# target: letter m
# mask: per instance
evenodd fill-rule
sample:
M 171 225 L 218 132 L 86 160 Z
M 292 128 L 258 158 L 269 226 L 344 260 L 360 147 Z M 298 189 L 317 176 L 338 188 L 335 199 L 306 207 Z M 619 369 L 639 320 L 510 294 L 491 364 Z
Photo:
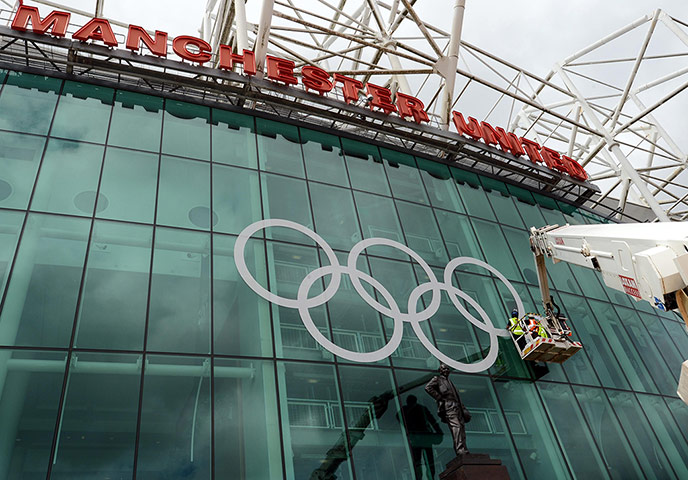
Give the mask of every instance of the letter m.
M 42 34 L 50 33 L 55 36 L 65 37 L 70 17 L 70 13 L 55 10 L 45 17 L 45 19 L 41 20 L 38 9 L 34 7 L 23 5 L 19 7 L 10 28 L 21 31 L 26 31 L 30 20 L 32 28 L 35 33 Z

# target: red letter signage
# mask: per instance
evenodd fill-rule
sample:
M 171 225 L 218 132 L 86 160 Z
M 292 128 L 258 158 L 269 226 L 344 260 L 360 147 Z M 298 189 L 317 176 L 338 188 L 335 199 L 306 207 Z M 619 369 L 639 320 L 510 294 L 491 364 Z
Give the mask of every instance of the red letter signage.
M 521 137 L 520 140 L 523 147 L 525 151 L 530 159 L 532 163 L 542 163 L 543 161 L 539 153 L 541 147 L 538 143 L 525 138 L 526 137 Z
M 370 100 L 370 107 L 372 111 L 376 107 L 381 108 L 386 115 L 397 111 L 396 106 L 392 103 L 391 92 L 389 89 L 374 84 L 368 83 L 366 86 L 368 94 L 372 97 Z
M 101 41 L 107 45 L 113 47 L 117 47 L 118 43 L 108 20 L 104 19 L 94 18 L 72 35 L 74 39 L 84 42 L 88 40 Z
M 473 117 L 469 117 L 467 124 L 462 114 L 456 111 L 452 112 L 452 114 L 454 123 L 458 133 L 469 136 L 476 140 L 482 139 L 482 130 L 477 120 Z
M 318 67 L 308 65 L 303 67 L 301 71 L 303 77 L 302 82 L 306 88 L 314 90 L 322 95 L 332 90 L 334 85 L 330 79 L 330 75 L 324 70 Z
M 397 98 L 396 102 L 400 117 L 405 118 L 411 116 L 416 123 L 429 122 L 429 117 L 426 111 L 423 102 L 415 97 L 398 92 L 396 93 Z
M 199 38 L 187 35 L 176 37 L 173 42 L 173 49 L 176 54 L 183 59 L 193 62 L 204 63 L 210 60 L 211 56 L 210 52 L 212 51 L 211 45 Z M 199 52 L 193 52 L 188 49 L 188 45 L 193 45 Z
M 32 28 L 35 33 L 42 34 L 50 33 L 55 36 L 65 37 L 70 17 L 70 13 L 59 11 L 53 11 L 43 20 L 40 19 L 38 8 L 29 6 L 22 5 L 18 9 L 11 25 L 11 28 L 20 31 L 27 31 L 30 19 Z
M 243 66 L 243 73 L 246 75 L 256 75 L 256 65 L 254 52 L 249 50 L 243 50 L 243 55 L 233 53 L 231 48 L 227 45 L 221 44 L 219 52 L 219 67 L 226 70 L 233 70 L 234 64 L 240 62 Z
M 336 73 L 334 75 L 335 82 L 339 82 L 342 83 L 342 91 L 343 97 L 346 103 L 354 102 L 358 100 L 359 92 L 363 87 L 363 83 L 355 79 Z
M 167 43 L 168 33 L 155 30 L 155 39 L 151 38 L 150 36 L 142 27 L 134 25 L 130 25 L 128 31 L 126 43 L 126 48 L 135 51 L 139 51 L 141 40 L 152 53 L 163 58 L 167 56 Z
M 298 83 L 298 81 L 294 75 L 293 70 L 295 66 L 295 63 L 289 60 L 273 57 L 268 55 L 266 58 L 267 76 L 270 80 L 283 82 L 288 85 L 294 85 Z

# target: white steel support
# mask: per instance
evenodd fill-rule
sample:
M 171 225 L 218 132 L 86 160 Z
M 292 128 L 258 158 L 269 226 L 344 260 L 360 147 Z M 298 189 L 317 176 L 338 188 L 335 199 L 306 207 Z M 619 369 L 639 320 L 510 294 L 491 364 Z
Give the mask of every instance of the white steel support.
M 618 142 L 613 138 L 611 134 L 604 126 L 585 98 L 580 92 L 560 65 L 555 66 L 557 72 L 571 92 L 578 97 L 579 103 L 587 118 L 603 135 L 608 148 L 616 159 L 623 174 L 633 181 L 634 185 L 648 205 L 660 221 L 669 221 L 669 218 L 664 210 L 650 191 L 645 182 L 640 176 L 621 149 Z
M 254 46 L 254 49 L 256 61 L 256 66 L 259 72 L 261 72 L 265 64 L 265 59 L 268 49 L 269 37 L 274 8 L 274 0 L 263 0 L 257 36 Z
M 442 95 L 442 99 L 440 104 L 441 128 L 448 130 L 449 122 L 453 102 L 454 88 L 456 80 L 456 72 L 458 64 L 459 52 L 465 6 L 465 0 L 455 0 L 453 11 L 452 29 L 449 41 L 449 50 L 447 56 L 442 59 L 445 62 L 440 71 L 443 75 L 445 80 Z
M 248 39 L 248 30 L 246 16 L 245 0 L 234 0 L 236 29 L 237 51 L 240 53 L 249 48 Z

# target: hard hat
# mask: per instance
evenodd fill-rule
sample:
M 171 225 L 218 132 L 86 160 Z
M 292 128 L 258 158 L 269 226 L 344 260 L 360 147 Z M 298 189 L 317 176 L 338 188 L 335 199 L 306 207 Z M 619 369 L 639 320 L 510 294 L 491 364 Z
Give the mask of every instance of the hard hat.
M 511 316 L 513 317 L 517 317 L 518 315 L 518 311 L 515 309 L 514 308 L 511 312 Z

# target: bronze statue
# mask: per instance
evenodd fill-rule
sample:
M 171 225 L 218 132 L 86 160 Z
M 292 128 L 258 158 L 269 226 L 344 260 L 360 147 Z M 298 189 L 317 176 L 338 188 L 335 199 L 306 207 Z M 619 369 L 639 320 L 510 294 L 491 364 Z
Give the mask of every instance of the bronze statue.
M 425 386 L 425 391 L 437 401 L 438 407 L 438 415 L 443 422 L 448 424 L 453 440 L 454 449 L 458 457 L 469 453 L 466 444 L 465 422 L 470 421 L 471 415 L 461 401 L 459 394 L 455 386 L 448 378 L 452 370 L 447 365 L 441 364 L 439 370 L 439 375 L 433 377 Z

